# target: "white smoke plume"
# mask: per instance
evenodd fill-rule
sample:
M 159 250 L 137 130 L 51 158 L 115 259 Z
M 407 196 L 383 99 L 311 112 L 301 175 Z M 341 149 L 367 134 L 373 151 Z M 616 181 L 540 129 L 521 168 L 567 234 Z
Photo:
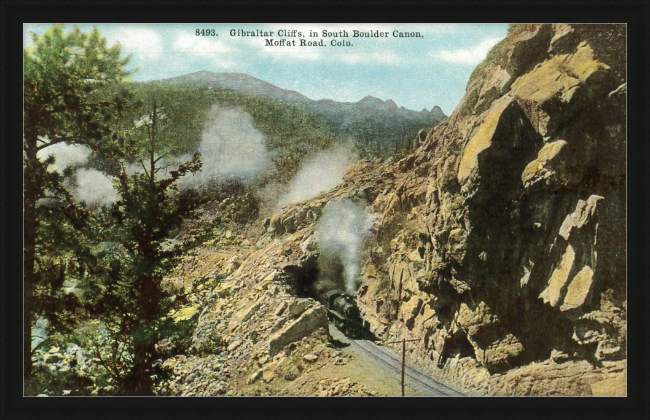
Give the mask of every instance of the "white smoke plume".
M 202 139 L 199 149 L 202 157 L 203 165 L 202 171 L 195 174 L 189 174 L 179 180 L 179 185 L 184 188 L 193 188 L 205 185 L 213 180 L 226 179 L 239 179 L 248 182 L 266 169 L 269 161 L 269 154 L 265 144 L 264 135 L 255 128 L 252 116 L 244 111 L 237 109 L 225 108 L 215 105 L 210 111 L 206 125 L 202 134 Z
M 346 169 L 356 160 L 356 156 L 346 147 L 341 146 L 328 150 L 322 151 L 305 161 L 296 175 L 289 184 L 288 191 L 279 201 L 278 206 L 280 207 L 309 199 L 334 188 L 342 183 Z
M 115 189 L 112 180 L 103 172 L 93 169 L 79 169 L 76 173 L 76 186 L 73 193 L 76 201 L 84 201 L 90 205 L 94 204 L 107 205 L 116 201 L 119 199 L 119 195 Z
M 94 169 L 89 169 L 79 168 L 75 174 L 75 181 L 71 183 L 67 181 L 65 183 L 72 191 L 73 197 L 78 201 L 84 201 L 90 205 L 98 204 L 106 205 L 114 202 L 120 197 L 113 185 L 111 178 L 104 173 Z M 75 168 L 85 165 L 92 153 L 92 149 L 85 145 L 74 145 L 63 142 L 54 144 L 43 149 L 37 153 L 37 157 L 42 160 L 46 159 L 50 156 L 54 156 L 55 162 L 48 166 L 48 171 L 55 171 L 62 173 L 65 168 L 69 166 Z
M 321 273 L 321 280 L 326 282 L 337 283 L 337 277 L 343 277 L 346 292 L 354 295 L 356 288 L 356 278 L 359 272 L 361 255 L 364 241 L 369 231 L 370 219 L 362 208 L 349 200 L 328 202 L 317 225 L 317 243 L 320 254 L 319 259 L 319 269 Z
M 48 166 L 48 170 L 62 173 L 67 166 L 71 166 L 73 167 L 82 165 L 86 163 L 92 152 L 90 147 L 83 145 L 74 145 L 63 142 L 60 142 L 44 148 L 37 152 L 37 159 L 44 160 L 53 155 L 56 161 Z

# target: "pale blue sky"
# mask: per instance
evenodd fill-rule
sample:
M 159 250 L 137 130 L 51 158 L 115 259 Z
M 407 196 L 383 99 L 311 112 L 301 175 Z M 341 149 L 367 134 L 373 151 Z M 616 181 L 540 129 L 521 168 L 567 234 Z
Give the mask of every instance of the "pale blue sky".
M 96 25 L 110 45 L 119 42 L 124 46 L 124 53 L 133 56 L 128 68 L 141 68 L 132 79 L 136 81 L 148 81 L 178 76 L 202 70 L 246 73 L 285 89 L 295 90 L 314 100 L 326 98 L 346 102 L 355 102 L 368 95 L 395 101 L 397 105 L 416 110 L 429 109 L 438 104 L 449 116 L 464 94 L 466 83 L 471 73 L 493 45 L 505 37 L 508 24 L 77 24 L 84 32 Z M 274 31 L 272 39 L 295 39 L 298 47 L 265 46 L 265 37 L 231 36 L 230 31 L 240 29 L 246 31 Z M 28 48 L 32 42 L 28 32 L 43 34 L 52 24 L 25 24 L 23 45 Z M 352 37 L 355 29 L 364 32 L 376 30 L 389 33 L 387 37 L 380 38 Z M 393 37 L 393 31 L 422 33 L 423 38 Z M 303 32 L 304 38 L 297 37 L 277 36 L 280 30 L 295 30 Z M 325 47 L 299 46 L 300 39 L 315 41 L 323 39 Z M 348 37 L 322 38 L 322 30 L 333 32 L 347 31 Z M 196 29 L 213 29 L 218 36 L 196 36 Z M 351 42 L 351 47 L 331 46 L 332 39 Z M 309 30 L 318 32 L 319 38 L 309 37 Z M 73 25 L 68 23 L 66 30 L 70 30 Z

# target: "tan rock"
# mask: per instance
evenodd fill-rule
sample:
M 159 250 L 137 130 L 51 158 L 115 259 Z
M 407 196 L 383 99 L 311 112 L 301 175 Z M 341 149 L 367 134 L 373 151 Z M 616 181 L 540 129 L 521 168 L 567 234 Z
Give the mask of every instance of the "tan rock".
M 288 309 L 290 318 L 295 318 L 302 314 L 306 309 L 312 305 L 313 300 L 309 299 L 295 299 L 290 303 Z
M 474 346 L 477 360 L 487 367 L 502 367 L 510 364 L 510 361 L 520 355 L 523 350 L 523 346 L 519 340 L 512 334 L 508 334 L 503 338 L 492 343 L 485 349 L 480 348 L 474 340 L 470 337 L 468 337 L 470 343 Z
M 266 367 L 263 371 L 262 376 L 264 381 L 268 383 L 272 381 L 276 378 L 277 374 L 276 374 L 275 370 L 271 369 L 266 369 Z
M 512 102 L 512 98 L 506 97 L 494 102 L 484 117 L 482 124 L 464 148 L 457 176 L 460 184 L 464 184 L 478 169 L 478 157 L 481 152 L 490 147 L 493 137 L 501 119 L 503 113 Z
M 459 326 L 466 330 L 474 326 L 486 325 L 496 321 L 496 317 L 492 313 L 491 309 L 484 302 L 480 302 L 473 310 L 467 304 L 463 302 L 460 306 L 456 316 L 455 321 Z
M 513 83 L 512 88 L 515 97 L 525 100 L 540 103 L 545 102 L 554 97 L 559 97 L 564 102 L 569 102 L 578 85 L 585 82 L 592 74 L 602 69 L 609 69 L 609 67 L 595 59 L 592 48 L 584 42 L 578 46 L 574 54 L 557 55 L 518 79 Z
M 417 315 L 419 311 L 422 306 L 423 301 L 414 295 L 408 301 L 401 305 L 400 309 L 400 313 L 405 322 L 412 321 Z
M 551 166 L 556 163 L 561 151 L 565 149 L 567 142 L 563 140 L 557 140 L 557 141 L 547 144 L 539 151 L 537 159 L 529 163 L 523 171 L 521 179 L 525 187 L 529 187 L 530 185 L 534 184 L 540 180 L 548 178 L 553 174 Z
M 287 305 L 286 301 L 283 300 L 277 308 L 274 314 L 277 317 L 281 315 L 285 310 L 287 306 Z
M 238 326 L 247 321 L 257 312 L 261 306 L 262 300 L 260 299 L 241 310 L 234 315 L 229 325 L 228 330 L 230 332 L 234 331 Z
M 306 360 L 310 362 L 313 362 L 317 360 L 318 359 L 318 355 L 314 354 L 306 354 L 302 357 Z
M 177 311 L 172 315 L 172 319 L 176 322 L 190 319 L 193 316 L 198 312 L 198 308 L 194 307 L 186 307 L 188 308 L 183 308 Z
M 561 226 L 559 233 L 565 240 L 569 240 L 571 233 L 574 229 L 580 229 L 588 223 L 597 212 L 599 201 L 604 199 L 604 197 L 596 195 L 591 195 L 587 201 L 579 200 L 574 211 L 566 217 Z
M 237 340 L 228 345 L 227 350 L 227 351 L 231 352 L 239 347 L 242 343 L 242 341 L 238 340 Z
M 271 217 L 269 225 L 269 231 L 273 232 L 278 231 L 278 233 L 282 233 L 283 232 L 281 219 L 283 215 L 279 214 L 277 214 L 272 217 Z
M 549 281 L 547 288 L 538 296 L 543 299 L 544 303 L 548 303 L 554 307 L 557 305 L 560 299 L 562 291 L 564 287 L 574 263 L 575 257 L 575 253 L 571 245 L 568 245 L 559 265 L 554 271 Z
M 371 264 L 367 264 L 364 269 L 363 274 L 368 278 L 376 278 L 377 276 L 377 270 L 375 266 Z
M 263 370 L 261 369 L 257 370 L 257 371 L 250 375 L 248 382 L 250 384 L 254 383 L 255 382 L 261 378 L 263 374 Z
M 588 266 L 584 266 L 578 274 L 576 274 L 569 285 L 560 310 L 564 311 L 576 308 L 582 306 L 590 292 L 593 281 L 594 271 Z
M 423 261 L 422 257 L 421 257 L 419 252 L 416 250 L 415 250 L 408 253 L 407 256 L 408 259 L 413 262 L 419 262 Z
M 274 356 L 279 352 L 287 345 L 310 335 L 317 330 L 321 328 L 327 330 L 329 327 L 326 310 L 324 306 L 318 305 L 307 310 L 297 319 L 288 324 L 279 331 L 271 336 L 269 340 L 269 355 Z
M 277 280 L 279 276 L 279 274 L 277 271 L 273 271 L 263 278 L 262 282 L 272 282 Z
M 627 386 L 626 375 L 620 375 L 616 377 L 608 379 L 591 384 L 591 388 L 593 396 L 627 396 Z

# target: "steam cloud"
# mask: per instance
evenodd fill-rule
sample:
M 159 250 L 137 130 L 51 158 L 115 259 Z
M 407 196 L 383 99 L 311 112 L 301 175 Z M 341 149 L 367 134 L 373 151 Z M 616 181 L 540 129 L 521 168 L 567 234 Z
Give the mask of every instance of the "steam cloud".
M 369 231 L 370 220 L 366 215 L 363 209 L 349 200 L 327 202 L 317 226 L 318 248 L 320 252 L 319 261 L 319 267 L 322 282 L 327 283 L 321 287 L 335 286 L 338 278 L 343 277 L 346 291 L 352 295 L 356 289 L 356 280 L 359 270 L 363 242 Z
M 118 201 L 119 195 L 114 188 L 112 180 L 107 175 L 100 171 L 93 169 L 78 169 L 76 176 L 76 187 L 74 191 L 75 200 L 84 201 L 88 204 L 94 204 L 105 205 Z
M 305 161 L 296 175 L 289 184 L 288 191 L 280 200 L 278 204 L 280 207 L 309 199 L 334 188 L 342 183 L 345 170 L 352 164 L 356 157 L 346 148 L 341 146 L 333 149 L 320 152 L 310 159 Z
M 204 185 L 213 180 L 230 178 L 249 181 L 266 169 L 269 161 L 269 155 L 264 140 L 264 135 L 255 128 L 252 116 L 242 110 L 236 109 L 223 108 L 215 105 L 210 111 L 199 148 L 203 162 L 202 172 L 187 175 L 179 180 L 179 185 L 184 188 L 194 188 Z
M 82 169 L 76 171 L 76 181 L 70 186 L 75 200 L 80 201 L 84 201 L 90 205 L 96 204 L 105 205 L 112 203 L 118 199 L 119 195 L 114 188 L 112 180 L 103 172 L 93 169 Z M 89 147 L 84 145 L 73 145 L 63 142 L 46 147 L 37 153 L 39 159 L 44 160 L 51 156 L 55 157 L 55 162 L 48 166 L 48 170 L 62 173 L 65 168 L 69 166 L 75 168 L 86 164 L 93 150 Z
M 86 163 L 92 152 L 90 147 L 83 145 L 73 145 L 63 142 L 52 145 L 38 151 L 37 154 L 37 159 L 44 160 L 53 155 L 56 161 L 47 168 L 61 173 L 68 165 L 73 167 L 82 165 Z

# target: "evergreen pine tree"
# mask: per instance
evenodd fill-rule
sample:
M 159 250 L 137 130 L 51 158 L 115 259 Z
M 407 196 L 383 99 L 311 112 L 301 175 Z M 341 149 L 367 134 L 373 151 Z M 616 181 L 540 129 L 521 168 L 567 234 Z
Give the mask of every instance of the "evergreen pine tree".
M 54 258 L 68 245 L 80 244 L 78 240 L 66 245 L 65 239 L 77 236 L 73 231 L 81 231 L 88 216 L 80 207 L 75 205 L 64 182 L 64 174 L 47 170 L 55 158 L 41 159 L 51 146 L 59 144 L 91 146 L 94 150 L 107 154 L 115 153 L 117 136 L 111 129 L 123 109 L 128 94 L 121 92 L 110 100 L 100 99 L 97 94 L 100 88 L 123 81 L 127 75 L 124 69 L 130 58 L 120 58 L 121 50 L 119 44 L 108 49 L 97 28 L 85 35 L 76 27 L 65 35 L 62 25 L 55 25 L 41 37 L 33 35 L 34 45 L 24 51 L 24 292 L 24 376 L 28 379 L 32 371 L 31 348 L 31 334 L 32 322 L 39 311 L 51 315 L 54 307 L 61 309 L 62 302 L 50 300 L 47 292 L 58 289 L 64 280 L 66 269 L 64 260 Z

